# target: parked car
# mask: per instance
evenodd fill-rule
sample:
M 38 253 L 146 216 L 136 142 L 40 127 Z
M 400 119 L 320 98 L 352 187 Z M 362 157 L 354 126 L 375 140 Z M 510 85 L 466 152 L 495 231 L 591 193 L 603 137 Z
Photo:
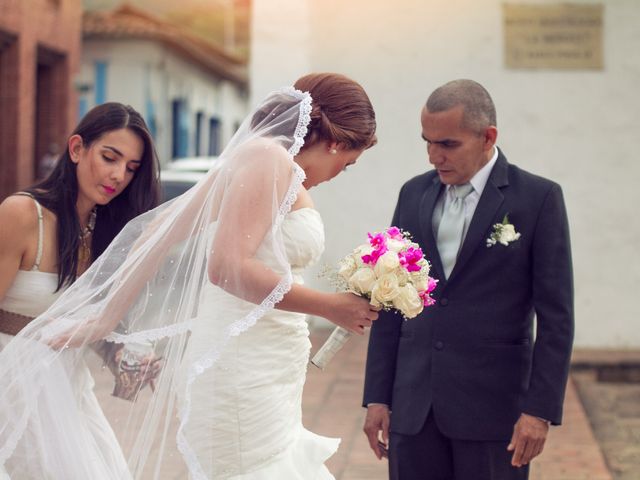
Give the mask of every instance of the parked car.
M 216 163 L 218 157 L 212 156 L 207 157 L 191 157 L 178 159 L 169 163 L 161 169 L 160 176 L 162 197 L 160 201 L 165 202 L 174 198 L 185 192 L 206 175 L 206 174 Z

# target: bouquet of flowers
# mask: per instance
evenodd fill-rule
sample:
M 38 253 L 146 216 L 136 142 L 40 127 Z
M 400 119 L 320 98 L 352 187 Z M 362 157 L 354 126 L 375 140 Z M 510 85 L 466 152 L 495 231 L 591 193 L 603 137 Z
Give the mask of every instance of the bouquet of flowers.
M 414 318 L 423 311 L 424 307 L 432 305 L 434 301 L 431 295 L 438 281 L 429 276 L 430 266 L 418 244 L 412 242 L 410 234 L 395 227 L 391 227 L 382 232 L 368 233 L 368 242 L 358 247 L 339 262 L 338 273 L 338 284 L 342 289 L 367 298 L 371 305 L 386 310 L 397 310 L 406 319 Z M 316 366 L 323 368 L 348 339 L 352 333 L 341 327 L 337 327 L 311 361 Z

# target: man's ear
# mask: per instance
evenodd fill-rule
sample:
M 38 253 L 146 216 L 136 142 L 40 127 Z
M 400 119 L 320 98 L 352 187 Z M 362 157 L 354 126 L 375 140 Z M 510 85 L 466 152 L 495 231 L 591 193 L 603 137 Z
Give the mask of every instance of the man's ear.
M 484 147 L 485 151 L 491 150 L 496 143 L 498 134 L 497 127 L 493 126 L 490 126 L 485 129 L 484 136 Z

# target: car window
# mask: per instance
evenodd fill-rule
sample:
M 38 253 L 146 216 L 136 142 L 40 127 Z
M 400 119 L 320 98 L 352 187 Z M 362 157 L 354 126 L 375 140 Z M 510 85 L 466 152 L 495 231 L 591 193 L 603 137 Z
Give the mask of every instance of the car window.
M 161 181 L 162 198 L 162 202 L 165 202 L 174 198 L 184 193 L 189 189 L 196 183 L 192 182 L 183 182 L 165 181 Z

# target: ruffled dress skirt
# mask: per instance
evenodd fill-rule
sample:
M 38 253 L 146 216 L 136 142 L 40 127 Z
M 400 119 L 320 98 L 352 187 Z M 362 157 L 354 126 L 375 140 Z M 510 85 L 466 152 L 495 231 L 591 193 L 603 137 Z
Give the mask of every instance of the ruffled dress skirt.
M 329 480 L 334 478 L 323 463 L 338 449 L 341 440 L 319 436 L 305 429 L 302 424 L 302 392 L 305 381 L 310 349 L 309 332 L 304 315 L 273 310 L 245 332 L 231 339 L 213 366 L 196 378 L 191 391 L 191 406 L 185 431 L 187 440 L 197 459 L 197 465 L 190 465 L 193 478 L 242 480 Z M 210 337 L 205 333 L 211 324 L 203 317 L 193 328 L 186 359 L 196 358 L 210 348 Z

